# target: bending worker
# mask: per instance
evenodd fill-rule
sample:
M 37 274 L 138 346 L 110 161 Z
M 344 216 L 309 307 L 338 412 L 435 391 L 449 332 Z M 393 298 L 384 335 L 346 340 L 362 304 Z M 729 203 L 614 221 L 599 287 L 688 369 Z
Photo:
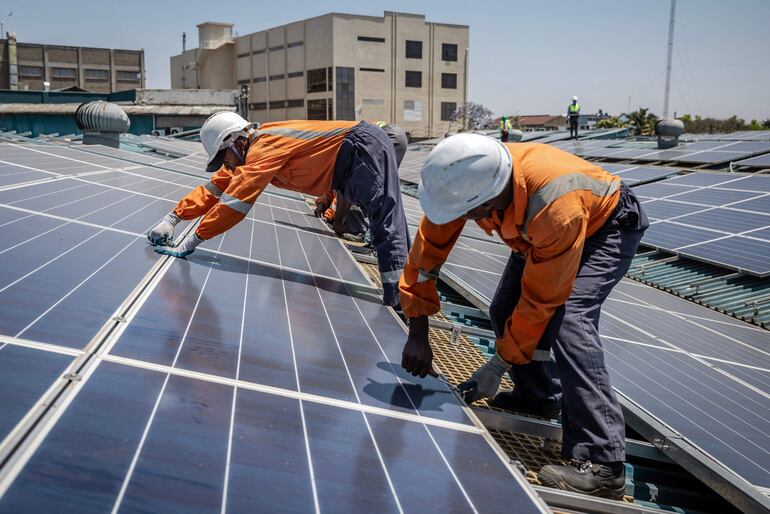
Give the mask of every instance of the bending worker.
M 636 197 L 624 183 L 601 168 L 550 145 L 526 143 L 502 144 L 491 138 L 474 134 L 460 134 L 443 140 L 431 151 L 422 171 L 419 195 L 424 214 L 400 282 L 402 308 L 410 323 L 401 363 L 406 370 L 422 377 L 431 372 L 432 353 L 428 340 L 428 318 L 441 308 L 435 287 L 438 274 L 467 220 L 473 220 L 488 233 L 496 232 L 512 251 L 488 311 L 496 334 L 496 354 L 459 387 L 468 402 L 497 396 L 495 403 L 515 411 L 554 415 L 561 406 L 564 456 L 573 460 L 566 466 L 544 466 L 539 479 L 547 485 L 606 497 L 621 498 L 625 487 L 624 419 L 605 366 L 598 328 L 601 304 L 628 269 L 648 222 Z M 507 371 L 515 384 L 515 390 L 498 394 L 499 383 Z
M 367 233 L 369 222 L 361 211 L 347 205 L 343 198 L 341 205 L 338 209 L 338 201 L 332 189 L 315 199 L 316 208 L 315 215 L 331 224 L 336 234 L 341 237 L 344 233 L 356 235 Z M 394 147 L 396 159 L 396 167 L 399 168 L 407 150 L 408 138 L 403 129 L 396 125 L 380 121 L 373 123 L 384 130 Z
M 573 139 L 578 139 L 578 130 L 580 111 L 580 105 L 578 102 L 578 97 L 573 95 L 572 101 L 568 108 L 567 114 L 569 123 L 570 133 L 570 139 L 575 138 Z
M 192 190 L 147 235 L 151 243 L 159 245 L 156 252 L 181 257 L 189 255 L 204 241 L 223 233 L 245 218 L 259 196 L 268 185 L 317 196 L 331 188 L 348 201 L 361 207 L 372 222 L 372 242 L 377 252 L 386 305 L 398 305 L 398 279 L 405 263 L 410 243 L 406 220 L 401 199 L 394 147 L 382 129 L 363 121 L 290 121 L 267 123 L 254 130 L 249 122 L 233 112 L 220 112 L 209 117 L 200 129 L 200 137 L 208 156 L 207 172 L 215 172 L 209 182 Z M 174 226 L 181 220 L 195 219 L 204 216 L 195 231 L 171 247 Z

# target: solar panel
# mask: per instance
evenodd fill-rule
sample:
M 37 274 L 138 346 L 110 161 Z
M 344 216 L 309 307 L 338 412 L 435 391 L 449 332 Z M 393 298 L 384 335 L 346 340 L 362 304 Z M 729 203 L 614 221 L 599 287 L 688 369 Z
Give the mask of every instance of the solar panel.
M 426 151 L 408 150 L 405 155 L 399 169 L 399 179 L 407 182 L 416 184 L 419 183 L 420 175 L 423 165 L 430 152 Z
M 433 378 L 414 379 L 399 367 L 405 329 L 337 240 L 309 214 L 309 207 L 299 200 L 265 193 L 246 220 L 184 260 L 156 256 L 141 232 L 158 220 L 160 212 L 144 216 L 143 211 L 157 204 L 166 213 L 189 185 L 167 181 L 171 173 L 147 167 L 70 177 L 0 192 L 0 372 L 1 402 L 3 435 L 31 429 L 20 422 L 48 390 L 65 392 L 66 400 L 37 424 L 41 431 L 14 452 L 18 465 L 0 478 L 0 511 L 103 511 L 107 510 L 198 511 L 351 510 L 398 511 L 405 505 L 450 511 L 499 512 L 515 504 L 520 512 L 545 512 L 545 507 L 447 385 Z M 62 371 L 80 354 L 91 356 L 75 381 L 60 378 Z M 139 219 L 144 228 L 124 224 Z M 0 451 L 11 451 L 5 439 Z
M 767 231 L 770 227 L 770 177 L 730 173 L 704 173 L 700 172 L 677 177 L 653 184 L 635 188 L 652 223 L 642 242 L 647 245 L 674 252 L 682 255 L 762 277 L 770 274 L 770 239 Z
M 751 158 L 738 161 L 734 163 L 739 166 L 764 167 L 770 167 L 770 152 L 765 154 L 761 155 Z

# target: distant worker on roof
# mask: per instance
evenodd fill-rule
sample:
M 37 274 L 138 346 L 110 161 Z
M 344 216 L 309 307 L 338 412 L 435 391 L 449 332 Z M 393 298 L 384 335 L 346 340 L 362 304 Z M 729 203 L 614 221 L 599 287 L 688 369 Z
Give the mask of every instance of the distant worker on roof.
M 332 189 L 348 202 L 360 206 L 371 221 L 373 244 L 376 250 L 386 305 L 398 306 L 398 280 L 406 260 L 410 244 L 406 220 L 402 205 L 394 147 L 384 129 L 363 121 L 285 121 L 262 124 L 257 131 L 243 118 L 233 112 L 220 112 L 209 117 L 200 129 L 201 141 L 208 155 L 207 171 L 214 173 L 210 181 L 192 190 L 148 234 L 149 241 L 158 246 L 155 252 L 181 257 L 191 254 L 201 243 L 226 231 L 245 218 L 268 184 L 314 196 Z M 174 227 L 179 221 L 195 219 L 202 216 L 202 220 L 194 232 L 172 245 Z
M 567 114 L 568 119 L 569 123 L 570 133 L 570 138 L 578 139 L 578 131 L 580 111 L 580 105 L 578 102 L 578 97 L 573 95 L 572 101 L 568 107 Z
M 356 236 L 365 234 L 369 227 L 369 221 L 360 209 L 355 206 L 348 207 L 344 197 L 340 202 L 331 189 L 315 199 L 316 208 L 315 212 L 317 216 L 332 224 L 333 229 L 337 235 L 350 234 Z M 403 129 L 396 125 L 382 121 L 378 121 L 373 123 L 384 130 L 394 147 L 396 158 L 396 168 L 399 168 L 407 150 L 408 138 Z
M 512 130 L 512 126 L 510 121 L 507 117 L 503 115 L 500 120 L 499 124 L 500 136 L 500 140 L 503 142 L 507 142 L 508 140 L 510 130 Z
M 611 385 L 598 332 L 600 308 L 610 292 L 627 271 L 649 221 L 633 193 L 624 183 L 598 166 L 549 145 L 528 143 L 504 144 L 478 134 L 461 134 L 445 139 L 432 150 L 422 170 L 419 197 L 424 213 L 400 283 L 402 308 L 409 322 L 409 334 L 403 350 L 402 367 L 421 378 L 432 372 L 432 351 L 428 341 L 428 317 L 441 309 L 435 285 L 439 271 L 468 220 L 474 220 L 485 232 L 497 234 L 512 251 L 488 311 L 497 338 L 495 355 L 459 387 L 468 402 L 494 397 L 494 404 L 514 411 L 556 416 L 561 408 L 564 456 L 573 460 L 568 466 L 544 466 L 539 479 L 547 485 L 612 498 L 622 498 L 625 488 L 624 418 Z M 497 394 L 504 373 L 509 373 L 516 389 Z

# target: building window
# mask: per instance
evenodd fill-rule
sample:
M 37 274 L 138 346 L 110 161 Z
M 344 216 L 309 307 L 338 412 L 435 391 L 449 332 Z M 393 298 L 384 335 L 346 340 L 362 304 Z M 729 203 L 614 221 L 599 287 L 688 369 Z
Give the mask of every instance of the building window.
M 316 100 L 307 100 L 307 111 L 308 109 L 307 118 L 310 120 L 327 120 L 327 99 L 320 99 Z
M 271 109 L 278 109 L 283 108 L 287 105 L 286 104 L 285 100 L 281 100 L 277 101 L 271 101 L 269 104 Z
M 442 61 L 458 61 L 457 54 L 457 44 L 448 44 L 444 43 L 442 46 Z
M 104 81 L 109 80 L 109 70 L 101 69 L 85 69 L 85 79 L 95 81 Z
M 25 77 L 36 78 L 42 78 L 43 74 L 43 68 L 38 66 L 28 66 L 20 65 L 18 68 L 18 72 L 19 76 Z
M 237 54 L 237 58 L 242 58 L 247 57 L 251 54 L 248 52 L 244 53 Z
M 283 45 L 277 45 L 275 46 L 269 47 L 269 51 L 274 51 L 281 50 L 283 49 Z
M 405 121 L 422 121 L 422 107 L 423 103 L 419 100 L 404 100 L 404 112 L 403 116 Z
M 452 117 L 457 109 L 457 104 L 454 102 L 441 102 L 441 121 L 452 121 Z
M 240 85 L 250 85 L 250 82 L 252 82 L 248 79 L 244 79 L 246 80 L 239 80 L 238 83 Z
M 421 59 L 422 57 L 422 41 L 414 41 L 406 40 L 406 58 L 410 58 Z
M 320 68 L 318 69 L 308 70 L 306 75 L 307 79 L 307 92 L 310 93 L 327 91 L 327 68 Z
M 256 50 L 252 52 L 252 55 L 264 54 L 266 50 L 264 49 L 259 49 L 261 50 Z
M 449 73 L 441 73 L 441 87 L 444 89 L 457 89 L 457 74 Z
M 292 108 L 300 107 L 304 107 L 304 99 L 298 99 L 294 100 L 288 100 L 287 103 L 287 107 Z
M 51 75 L 53 79 L 77 79 L 77 69 L 73 68 L 53 67 L 51 70 Z
M 358 69 L 363 72 L 375 72 L 384 73 L 385 71 L 384 69 L 376 68 L 371 68 L 363 67 Z
M 336 67 L 336 91 L 337 113 L 336 119 L 341 120 L 355 120 L 355 69 L 351 67 Z
M 273 75 L 269 77 L 270 82 L 271 81 L 282 80 L 286 77 L 285 76 L 284 74 L 276 74 L 278 75 Z
M 329 97 L 327 104 L 327 119 L 329 120 L 333 120 L 334 118 L 333 103 L 333 99 Z
M 299 71 L 297 72 L 292 72 L 287 74 L 288 78 L 304 77 L 304 73 L 303 71 Z
M 422 72 L 418 71 L 405 71 L 405 87 L 409 87 L 420 88 L 422 87 Z
M 298 47 L 303 46 L 303 41 L 296 41 L 298 42 L 293 42 L 288 44 L 287 47 L 290 48 Z
M 125 82 L 139 82 L 139 72 L 133 71 L 127 71 L 120 70 L 116 71 L 116 81 Z
M 249 109 L 252 110 L 266 110 L 267 106 L 266 102 L 259 102 L 255 103 L 250 103 L 249 105 Z
M 371 105 L 384 106 L 385 102 L 384 99 L 370 99 L 364 98 L 362 101 L 363 105 Z
M 253 79 L 254 83 L 259 83 L 264 82 L 266 81 L 266 77 L 257 77 Z
M 328 90 L 331 91 L 333 90 L 334 77 L 333 74 L 333 68 L 328 66 L 327 71 L 327 80 Z M 332 119 L 331 117 L 328 119 Z M 330 101 L 331 103 L 331 98 Z
M 386 38 L 378 37 L 362 36 L 358 36 L 358 41 L 384 43 Z

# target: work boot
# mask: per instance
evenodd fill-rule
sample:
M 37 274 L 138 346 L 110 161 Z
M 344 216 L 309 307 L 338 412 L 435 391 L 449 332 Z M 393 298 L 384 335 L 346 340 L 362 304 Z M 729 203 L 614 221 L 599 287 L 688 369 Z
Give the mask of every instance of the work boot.
M 536 400 L 520 394 L 515 389 L 510 391 L 504 391 L 497 394 L 489 403 L 491 406 L 507 410 L 511 412 L 529 414 L 539 416 L 548 419 L 554 419 L 558 417 L 560 412 L 560 402 L 553 400 Z
M 569 491 L 616 500 L 622 500 L 625 492 L 625 467 L 623 462 L 614 462 L 601 464 L 583 460 L 574 459 L 567 465 L 547 465 L 542 468 L 538 476 L 539 480 L 543 485 Z

